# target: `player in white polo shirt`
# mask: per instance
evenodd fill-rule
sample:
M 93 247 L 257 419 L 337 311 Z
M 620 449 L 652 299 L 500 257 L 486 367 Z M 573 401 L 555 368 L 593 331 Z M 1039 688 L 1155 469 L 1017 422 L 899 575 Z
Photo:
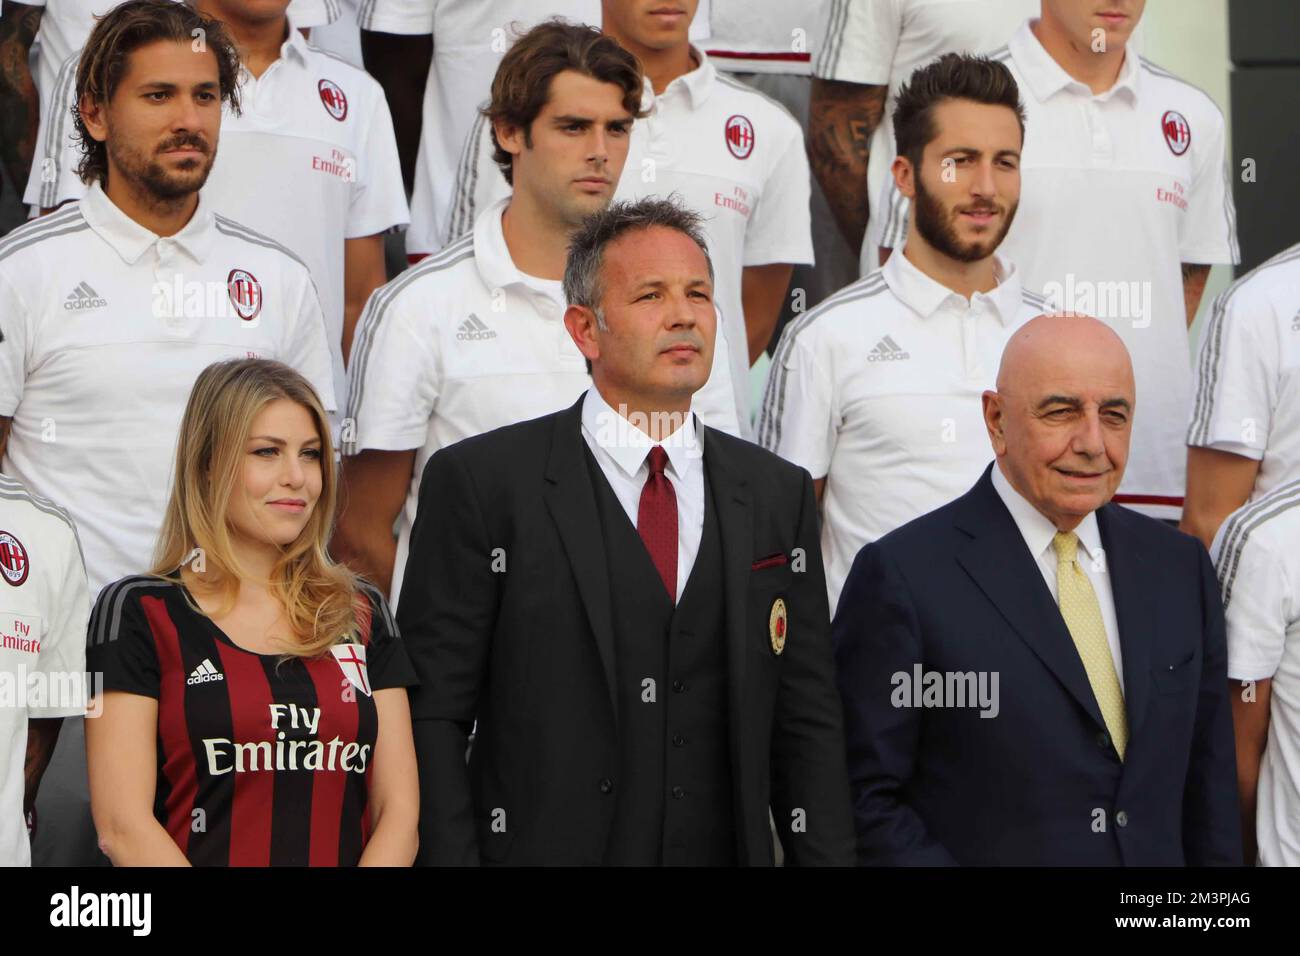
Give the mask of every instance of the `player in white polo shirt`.
M 621 200 L 675 195 L 704 218 L 704 229 L 716 270 L 715 299 L 722 317 L 719 336 L 725 335 L 737 413 L 744 435 L 751 436 L 748 370 L 771 339 L 794 265 L 813 262 L 809 212 L 810 178 L 801 129 L 781 104 L 719 72 L 704 53 L 690 45 L 688 33 L 697 0 L 679 0 L 670 7 L 678 14 L 658 14 L 659 0 L 606 2 L 602 30 L 636 55 L 646 69 L 646 88 L 641 107 L 646 116 L 634 126 L 627 162 L 615 198 Z M 508 187 L 489 172 L 490 130 L 481 122 L 466 141 L 450 232 L 453 237 L 469 227 L 476 213 L 508 193 Z
M 1132 358 L 1143 411 L 1135 417 L 1131 455 L 1116 501 L 1157 518 L 1175 521 L 1181 516 L 1185 481 L 1185 433 L 1192 400 L 1188 329 L 1197 311 L 1211 264 L 1239 261 L 1234 212 L 1225 161 L 1225 127 L 1222 113 L 1208 95 L 1139 57 L 1126 43 L 1143 11 L 1143 0 L 1110 0 L 1096 12 L 1072 0 L 1042 0 L 1042 17 L 1022 25 L 1004 50 L 991 55 L 1007 64 L 1019 86 L 1026 106 L 1027 136 L 1023 154 L 1021 212 L 1003 244 L 1002 253 L 1017 264 L 1023 285 L 1044 295 L 1063 311 L 1086 313 L 1108 322 L 1121 336 Z
M 586 363 L 561 322 L 566 303 L 560 285 L 569 237 L 585 217 L 610 202 L 625 157 L 641 89 L 641 72 L 634 57 L 591 27 L 548 21 L 523 35 L 504 58 L 493 83 L 489 108 L 500 134 L 492 176 L 513 178 L 514 194 L 490 206 L 476 220 L 473 232 L 406 272 L 373 295 L 363 319 L 350 371 L 351 393 L 344 423 L 346 502 L 333 546 L 336 553 L 397 598 L 424 465 L 434 451 L 464 438 L 566 407 L 590 385 Z M 734 433 L 738 430 L 725 363 L 717 361 L 698 414 L 711 425 Z M 400 514 L 400 534 L 395 546 L 390 529 Z
M 892 256 L 883 268 L 845 288 L 786 327 L 775 355 L 758 428 L 759 443 L 809 470 L 823 508 L 822 545 L 832 612 L 856 553 L 869 542 L 964 493 L 992 458 L 982 417 L 981 393 L 993 386 L 1004 344 L 1017 327 L 1044 311 L 1045 301 L 1023 290 L 1013 265 L 993 254 L 1015 217 L 1020 190 L 1019 157 L 1023 136 L 1021 102 L 1014 82 L 1001 63 L 950 53 L 915 72 L 900 92 L 894 120 L 901 150 L 892 170 L 906 196 L 916 196 L 914 226 L 902 255 Z
M 10 478 L 0 475 L 0 638 L 0 680 L 11 685 L 0 705 L 0 866 L 27 866 L 32 858 L 25 815 L 32 815 L 37 792 L 65 717 L 84 714 L 90 690 L 84 679 L 89 595 L 75 527 L 69 513 Z
M 1038 0 L 827 0 L 819 21 L 813 68 L 815 78 L 810 106 L 809 146 L 813 167 L 846 238 L 860 255 L 860 272 L 864 276 L 879 266 L 878 247 L 888 224 L 906 225 L 908 210 L 889 173 L 896 151 L 892 128 L 893 103 L 901 84 L 919 67 L 946 52 L 986 53 L 1004 45 L 1019 24 L 1039 10 Z
M 83 172 L 93 181 L 84 199 L 10 233 L 0 245 L 0 415 L 13 420 L 3 470 L 66 507 L 78 521 L 93 589 L 148 564 L 165 505 L 176 429 L 197 371 L 219 359 L 251 355 L 282 360 L 304 372 L 332 404 L 329 358 L 317 296 L 305 265 L 284 247 L 210 211 L 198 193 L 216 153 L 222 100 L 233 98 L 238 60 L 220 28 L 185 5 L 159 0 L 130 0 L 99 23 L 90 41 L 103 57 L 126 51 L 128 68 L 111 84 L 104 61 L 86 51 L 77 86 L 85 92 L 81 124 L 90 147 Z M 128 22 L 155 39 L 126 45 L 118 28 Z M 207 49 L 191 51 L 191 29 L 207 30 Z
M 1236 742 L 1237 771 L 1247 865 L 1300 866 L 1300 550 L 1300 478 L 1279 485 L 1226 518 L 1210 549 L 1221 584 L 1227 631 L 1228 667 Z
M 283 243 L 308 265 L 320 296 L 331 352 L 336 397 L 346 398 L 345 357 L 362 309 L 371 292 L 387 280 L 382 233 L 405 224 L 408 218 L 391 122 L 382 89 L 366 73 L 308 44 L 298 28 L 287 0 L 198 0 L 199 12 L 223 23 L 240 52 L 240 113 L 227 110 L 222 119 L 220 156 L 205 187 L 203 196 L 215 211 Z M 65 107 L 56 114 L 64 128 L 51 139 L 67 145 L 53 155 L 52 177 L 33 176 L 24 199 L 47 209 L 84 194 L 85 186 L 75 172 L 81 154 L 70 132 L 75 91 L 69 86 Z M 78 55 L 67 66 L 75 71 Z
M 20 191 L 28 181 L 34 164 L 36 177 L 40 176 L 40 157 L 57 151 L 57 143 L 38 145 L 57 131 L 45 121 L 67 98 L 74 81 L 75 66 L 66 72 L 61 67 L 82 48 L 96 20 L 118 4 L 119 0 L 39 0 L 22 3 L 4 0 L 0 8 L 0 117 L 4 117 L 1 129 L 23 129 L 26 135 L 12 144 L 20 155 L 8 157 L 13 184 Z M 340 0 L 293 0 L 292 11 L 299 26 L 308 27 L 327 24 L 339 16 Z M 0 135 L 0 148 L 11 148 L 6 135 Z
M 1215 299 L 1201 337 L 1194 371 L 1196 384 L 1187 434 L 1187 491 L 1181 528 L 1209 545 L 1224 518 L 1239 507 L 1300 476 L 1300 247 L 1299 243 L 1272 257 L 1233 283 Z

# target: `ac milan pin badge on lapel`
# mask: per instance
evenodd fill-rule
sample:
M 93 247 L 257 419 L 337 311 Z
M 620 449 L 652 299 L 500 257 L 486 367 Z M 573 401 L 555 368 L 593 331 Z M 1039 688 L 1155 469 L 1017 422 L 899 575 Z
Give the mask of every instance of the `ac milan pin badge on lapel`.
M 786 605 L 783 599 L 777 597 L 772 606 L 769 617 L 769 634 L 773 653 L 779 655 L 783 652 L 787 635 L 787 612 Z

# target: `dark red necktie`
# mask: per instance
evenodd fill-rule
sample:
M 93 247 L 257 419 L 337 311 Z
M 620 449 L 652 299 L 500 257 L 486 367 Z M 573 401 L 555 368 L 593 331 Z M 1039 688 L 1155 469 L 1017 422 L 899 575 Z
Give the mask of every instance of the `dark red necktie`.
M 639 533 L 671 599 L 676 602 L 678 539 L 678 520 L 676 496 L 670 480 L 664 472 L 669 459 L 663 447 L 656 444 L 648 453 L 649 473 L 640 497 L 637 526 Z

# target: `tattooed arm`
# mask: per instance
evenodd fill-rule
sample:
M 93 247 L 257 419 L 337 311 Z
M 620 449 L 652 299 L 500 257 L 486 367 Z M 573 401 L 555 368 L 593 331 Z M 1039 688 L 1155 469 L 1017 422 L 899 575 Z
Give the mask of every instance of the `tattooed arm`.
M 39 119 L 39 98 L 29 69 L 28 56 L 40 24 L 43 8 L 6 1 L 0 13 L 0 157 L 20 198 L 27 184 L 34 155 Z
M 822 79 L 814 77 L 812 84 L 809 119 L 808 150 L 811 168 L 827 199 L 841 232 L 855 254 L 859 256 L 868 220 L 870 200 L 867 179 L 870 140 L 883 115 L 888 87 Z

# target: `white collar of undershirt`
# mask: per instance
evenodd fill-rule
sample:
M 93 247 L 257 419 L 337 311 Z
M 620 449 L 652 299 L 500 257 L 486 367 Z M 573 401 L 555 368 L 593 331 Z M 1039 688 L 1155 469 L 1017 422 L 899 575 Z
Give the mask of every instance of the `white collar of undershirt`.
M 582 408 L 582 426 L 597 446 L 607 453 L 627 476 L 634 477 L 644 464 L 651 448 L 657 444 L 662 445 L 668 457 L 668 467 L 679 481 L 685 480 L 701 456 L 702 448 L 693 412 L 688 411 L 680 426 L 660 442 L 656 442 L 606 402 L 594 385 L 586 392 Z

